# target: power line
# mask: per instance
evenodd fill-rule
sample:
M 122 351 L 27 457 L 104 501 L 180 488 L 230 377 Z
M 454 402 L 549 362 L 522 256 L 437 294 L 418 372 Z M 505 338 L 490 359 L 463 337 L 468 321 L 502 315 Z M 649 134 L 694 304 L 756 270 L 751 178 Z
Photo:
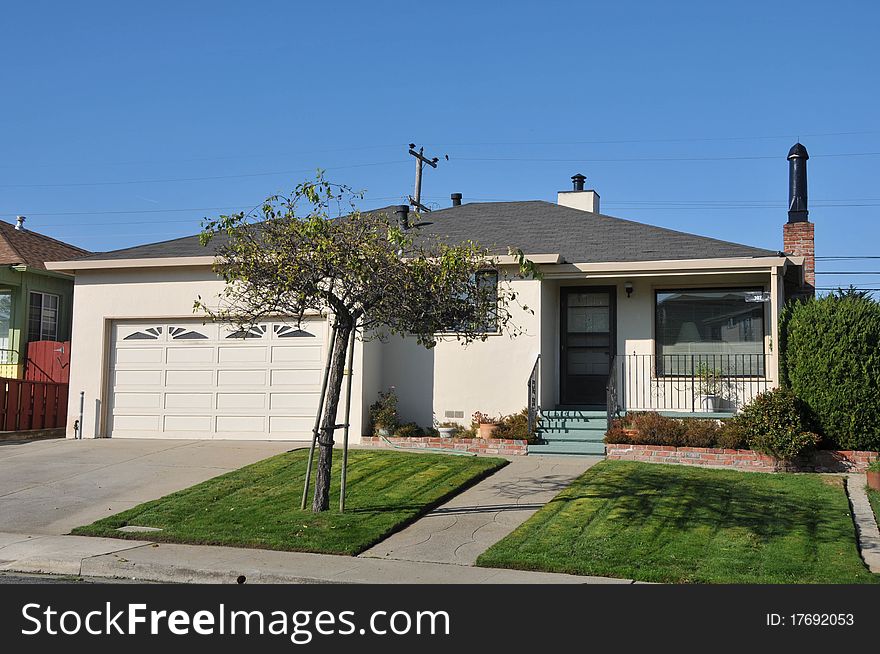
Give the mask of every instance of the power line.
M 880 275 L 880 271 L 815 271 L 815 274 L 828 275 Z
M 258 177 L 280 175 L 296 174 L 315 171 L 317 167 L 306 169 L 227 175 L 181 178 L 151 179 L 91 182 L 44 183 L 34 184 L 0 184 L 0 188 L 33 188 L 56 187 L 73 187 L 140 184 L 188 182 Z M 405 160 L 388 161 L 327 167 L 327 170 L 347 169 L 365 167 L 390 165 L 404 163 Z
M 552 145 L 629 144 L 656 143 L 690 143 L 752 141 L 787 139 L 814 138 L 841 136 L 871 135 L 880 134 L 878 131 L 847 131 L 843 132 L 810 133 L 804 134 L 754 135 L 719 137 L 630 138 L 593 138 L 577 140 L 555 141 L 506 141 L 484 142 L 453 142 L 429 141 L 428 143 L 441 150 L 451 146 L 462 147 L 475 147 L 521 145 Z M 128 165 L 152 165 L 260 158 L 277 156 L 278 152 L 265 152 L 261 153 L 240 153 L 224 155 L 189 157 L 175 159 L 112 161 L 100 161 L 97 165 L 117 166 Z M 343 153 L 347 152 L 397 148 L 399 143 L 354 146 L 345 146 L 295 152 L 288 152 L 286 156 L 301 156 L 335 152 Z M 30 164 L 28 168 L 54 168 L 66 166 L 83 166 L 84 162 L 54 163 Z M 15 164 L 0 164 L 0 169 L 9 168 L 21 168 L 21 163 Z
M 615 158 L 548 158 L 526 157 L 500 157 L 496 158 L 470 157 L 454 157 L 455 161 L 494 162 L 527 162 L 550 163 L 585 163 L 648 162 L 698 162 L 746 160 L 759 160 L 780 159 L 780 155 L 770 155 L 715 156 L 709 157 L 637 157 Z M 848 157 L 879 156 L 880 152 L 858 152 L 854 153 L 829 153 L 812 155 L 812 158 L 825 157 Z
M 818 261 L 823 260 L 827 261 L 848 260 L 869 260 L 880 259 L 880 256 L 823 256 L 814 258 Z

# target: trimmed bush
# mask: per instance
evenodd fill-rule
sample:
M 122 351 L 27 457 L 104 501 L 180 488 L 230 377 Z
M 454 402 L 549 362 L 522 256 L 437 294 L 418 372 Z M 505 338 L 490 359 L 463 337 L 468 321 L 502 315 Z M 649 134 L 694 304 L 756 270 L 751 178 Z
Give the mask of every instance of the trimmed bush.
M 819 444 L 820 438 L 814 431 L 815 427 L 808 408 L 804 402 L 788 389 L 777 388 L 756 396 L 751 402 L 744 406 L 741 412 L 733 421 L 745 437 L 751 449 L 785 460 L 790 460 Z
M 526 440 L 530 442 L 534 442 L 534 434 L 530 434 L 528 426 L 528 410 L 524 409 L 518 413 L 503 417 L 498 421 L 492 437 L 496 439 L 513 439 Z
M 683 421 L 684 428 L 681 437 L 683 444 L 688 447 L 711 448 L 717 446 L 719 432 L 721 428 L 717 421 L 708 419 L 687 419 Z
M 749 447 L 745 431 L 739 423 L 735 420 L 726 420 L 720 427 L 716 437 L 716 447 L 723 449 L 748 449 Z
M 781 378 L 783 384 L 804 400 L 816 416 L 821 433 L 836 449 L 880 450 L 880 303 L 869 298 L 850 293 L 791 303 L 782 313 L 780 326 Z
M 685 428 L 681 421 L 663 416 L 655 412 L 634 413 L 630 422 L 630 428 L 637 430 L 639 440 L 637 444 L 654 445 L 683 445 Z

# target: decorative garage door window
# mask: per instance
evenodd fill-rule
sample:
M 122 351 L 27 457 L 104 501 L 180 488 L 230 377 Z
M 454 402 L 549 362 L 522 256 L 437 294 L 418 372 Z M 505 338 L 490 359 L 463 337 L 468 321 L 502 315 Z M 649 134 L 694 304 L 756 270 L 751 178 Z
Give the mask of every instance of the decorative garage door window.
M 300 327 L 282 321 L 261 323 L 246 331 L 229 324 L 205 323 L 198 320 L 152 321 L 120 321 L 114 324 L 108 374 L 106 426 L 110 437 L 264 439 L 309 439 L 319 396 L 328 328 L 324 318 L 305 318 Z
M 206 339 L 209 337 L 202 333 L 182 327 L 172 326 L 169 329 L 169 334 L 173 340 L 195 340 Z
M 147 328 L 142 331 L 136 331 L 124 337 L 124 340 L 158 340 L 163 331 L 163 327 L 150 327 L 152 328 Z
M 227 339 L 232 339 L 236 338 L 241 339 L 261 339 L 267 334 L 267 325 L 255 325 L 247 329 L 240 329 L 231 333 L 226 336 Z
M 276 325 L 273 326 L 275 334 L 280 338 L 301 337 L 315 337 L 316 335 L 302 329 L 289 325 Z

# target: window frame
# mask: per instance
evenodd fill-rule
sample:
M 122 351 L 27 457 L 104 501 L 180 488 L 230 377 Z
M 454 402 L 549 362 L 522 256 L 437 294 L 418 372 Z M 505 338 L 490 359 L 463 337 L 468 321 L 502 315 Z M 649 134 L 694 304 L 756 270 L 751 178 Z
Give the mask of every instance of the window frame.
M 475 272 L 475 279 L 485 276 L 493 276 L 495 281 L 494 286 L 496 302 L 496 308 L 493 316 L 488 316 L 483 328 L 475 330 L 478 333 L 490 335 L 499 335 L 501 332 L 498 323 L 498 287 L 501 278 L 498 270 L 494 268 L 484 268 Z M 435 333 L 438 337 L 446 335 L 451 336 L 461 333 L 463 330 L 451 327 Z
M 683 378 L 692 377 L 696 372 L 684 373 L 668 373 L 662 370 L 662 359 L 663 355 L 660 350 L 659 299 L 659 294 L 694 292 L 728 292 L 732 291 L 741 292 L 766 293 L 767 289 L 760 285 L 751 285 L 749 286 L 710 286 L 659 288 L 653 288 L 654 295 L 653 300 L 654 360 L 653 373 L 656 378 Z M 767 349 L 767 341 L 768 313 L 764 302 L 760 302 L 762 309 L 762 330 L 760 340 L 760 352 L 749 355 L 718 355 L 722 356 L 761 356 L 763 363 L 763 371 L 756 373 L 747 373 L 737 374 L 728 372 L 724 373 L 724 377 L 761 379 L 767 377 L 768 372 Z M 713 353 L 705 353 L 709 356 Z M 701 356 L 697 354 L 693 356 Z
M 54 341 L 58 341 L 59 336 L 62 296 L 59 294 L 41 291 L 35 291 L 31 290 L 28 294 L 28 342 L 47 340 Z M 57 300 L 55 309 L 54 334 L 52 338 L 43 338 L 44 328 L 45 297 L 53 297 Z M 32 328 L 32 314 L 36 309 L 33 300 L 34 296 L 40 296 L 39 317 L 39 325 L 37 329 L 37 337 L 33 339 Z

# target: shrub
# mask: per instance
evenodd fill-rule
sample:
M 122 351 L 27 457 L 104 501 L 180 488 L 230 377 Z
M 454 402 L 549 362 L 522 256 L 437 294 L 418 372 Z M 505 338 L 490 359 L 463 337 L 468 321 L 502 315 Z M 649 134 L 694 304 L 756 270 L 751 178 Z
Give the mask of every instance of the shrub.
M 645 412 L 632 415 L 629 428 L 637 430 L 638 434 L 636 441 L 631 441 L 637 444 L 654 445 L 670 445 L 679 446 L 684 444 L 685 427 L 681 421 L 661 415 L 655 412 Z
M 684 429 L 682 431 L 681 439 L 684 445 L 688 447 L 710 448 L 717 446 L 718 435 L 720 430 L 720 426 L 716 420 L 706 419 L 686 419 L 682 421 Z
M 379 392 L 378 400 L 371 405 L 369 411 L 370 420 L 374 428 L 384 427 L 394 432 L 399 424 L 399 417 L 397 411 L 398 399 L 394 387 L 390 387 L 388 392 Z
M 433 437 L 439 437 L 439 432 L 433 428 L 423 428 L 414 422 L 409 422 L 398 426 L 394 432 L 394 436 L 404 438 Z
M 858 294 L 844 293 L 789 304 L 783 311 L 780 324 L 781 381 L 804 401 L 815 414 L 822 433 L 831 444 L 840 449 L 880 450 L 880 318 L 880 303 Z
M 866 470 L 872 472 L 880 472 L 880 459 L 876 459 L 871 462 L 867 466 Z
M 503 417 L 496 423 L 496 427 L 493 433 L 493 438 L 502 439 L 513 439 L 533 441 L 535 436 L 529 432 L 528 417 L 528 410 L 524 409 L 518 413 Z
M 815 427 L 806 404 L 788 389 L 777 388 L 756 396 L 751 402 L 744 406 L 741 412 L 733 421 L 743 433 L 751 449 L 785 460 L 792 459 L 818 444 L 820 439 L 814 431 Z
M 716 442 L 715 446 L 722 449 L 748 449 L 748 440 L 745 432 L 740 423 L 735 420 L 724 421 L 716 434 Z

